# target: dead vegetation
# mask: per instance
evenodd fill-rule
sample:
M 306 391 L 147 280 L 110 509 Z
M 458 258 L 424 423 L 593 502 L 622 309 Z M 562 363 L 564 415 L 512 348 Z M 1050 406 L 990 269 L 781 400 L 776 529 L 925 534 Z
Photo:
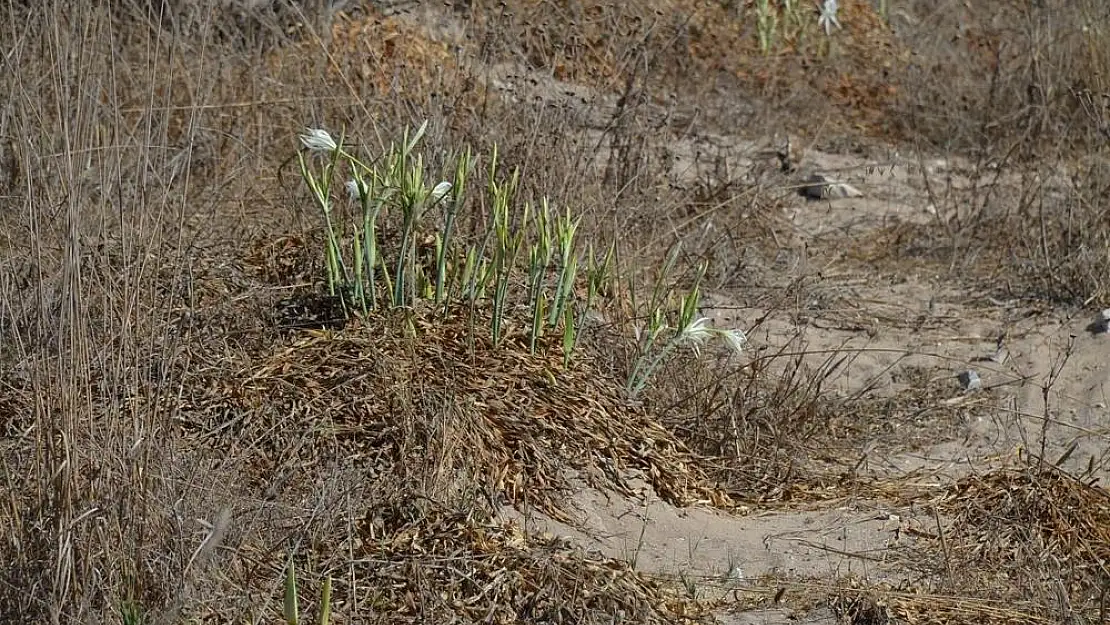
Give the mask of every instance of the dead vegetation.
M 624 396 L 638 311 L 615 297 L 578 361 L 566 368 L 554 348 L 530 355 L 517 334 L 496 350 L 468 335 L 466 318 L 411 309 L 348 322 L 322 297 L 319 223 L 289 165 L 299 129 L 323 123 L 384 143 L 415 120 L 429 118 L 431 151 L 496 145 L 521 170 L 524 194 L 580 207 L 589 239 L 618 242 L 629 284 L 642 288 L 673 242 L 685 242 L 682 272 L 710 259 L 716 287 L 738 289 L 737 300 L 785 307 L 809 294 L 805 276 L 782 276 L 774 260 L 792 236 L 778 214 L 784 190 L 719 169 L 686 187 L 670 180 L 653 140 L 702 128 L 731 131 L 791 118 L 815 144 L 858 135 L 964 154 L 971 162 L 967 187 L 932 179 L 935 224 L 891 227 L 855 260 L 888 268 L 923 261 L 1003 294 L 1069 305 L 1109 303 L 1110 243 L 1106 164 L 1108 48 L 1090 34 L 1107 11 L 1099 2 L 1019 8 L 1002 3 L 988 16 L 910 2 L 886 23 L 870 3 L 845 1 L 835 45 L 822 38 L 810 12 L 765 55 L 759 50 L 746 2 L 454 2 L 450 12 L 473 32 L 458 49 L 371 5 L 339 11 L 322 3 L 133 3 L 4 7 L 5 87 L 13 96 L 0 115 L 0 489 L 0 620 L 7 622 L 223 622 L 278 619 L 283 561 L 296 552 L 309 598 L 332 576 L 336 622 L 708 622 L 713 616 L 674 579 L 652 579 L 627 564 L 497 519 L 506 504 L 573 521 L 567 495 L 583 485 L 629 497 L 645 486 L 677 506 L 777 507 L 864 498 L 932 502 L 951 519 L 921 553 L 938 578 L 911 588 L 821 586 L 821 602 L 853 623 L 1038 623 L 1106 619 L 1107 499 L 1101 486 L 1037 465 L 972 477 L 939 490 L 860 474 L 865 455 L 949 436 L 986 404 L 937 408 L 942 391 L 925 381 L 894 397 L 830 394 L 827 381 L 852 355 L 833 353 L 818 367 L 803 362 L 804 342 L 735 363 L 679 354 L 639 404 Z M 605 94 L 572 111 L 501 98 L 481 67 L 512 61 Z M 597 136 L 567 132 L 584 118 L 602 121 Z
M 948 553 L 953 569 L 973 572 L 964 584 L 978 586 L 1000 598 L 1026 596 L 1050 598 L 1058 612 L 1055 616 L 1065 620 L 1073 614 L 1107 616 L 1106 590 L 1109 571 L 1106 566 L 1107 526 L 1110 503 L 1106 490 L 1049 467 L 1000 471 L 963 480 L 953 486 L 941 505 L 956 520 Z M 963 563 L 975 563 L 974 569 Z
M 1064 622 L 1099 622 L 1107 617 L 1106 525 L 1109 500 L 1106 491 L 1050 466 L 1028 466 L 1016 469 L 1006 469 L 962 479 L 933 500 L 949 521 L 936 536 L 929 553 L 916 556 L 946 571 L 942 585 L 915 585 L 911 587 L 862 587 L 858 584 L 834 591 L 829 605 L 835 612 L 852 623 L 923 623 L 940 625 L 973 621 L 1001 625 L 1035 625 Z
M 621 382 L 601 373 L 587 357 L 566 370 L 557 346 L 545 346 L 543 354 L 529 355 L 526 338 L 514 333 L 497 349 L 486 341 L 468 342 L 466 313 L 446 317 L 422 315 L 410 320 L 390 315 L 347 330 L 301 332 L 258 353 L 244 354 L 245 369 L 224 368 L 214 361 L 180 382 L 184 404 L 175 413 L 187 436 L 242 459 L 261 473 L 254 477 L 263 485 L 300 472 L 323 459 L 360 466 L 370 489 L 379 480 L 398 479 L 434 489 L 426 495 L 438 501 L 454 501 L 456 490 L 496 502 L 533 507 L 566 519 L 565 498 L 573 485 L 584 485 L 631 494 L 631 482 L 638 477 L 675 505 L 709 504 L 729 508 L 728 497 L 709 486 L 694 457 L 674 435 L 620 396 Z

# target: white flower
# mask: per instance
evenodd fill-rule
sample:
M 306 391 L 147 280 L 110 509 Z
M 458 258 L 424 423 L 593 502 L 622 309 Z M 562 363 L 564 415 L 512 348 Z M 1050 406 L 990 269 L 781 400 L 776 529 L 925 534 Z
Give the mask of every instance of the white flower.
M 730 330 L 720 330 L 719 335 L 730 351 L 737 355 L 742 354 L 743 347 L 747 340 L 743 331 L 736 329 Z
M 831 30 L 834 25 L 838 30 L 841 26 L 837 18 L 838 8 L 837 0 L 824 0 L 820 7 L 820 15 L 818 21 L 819 27 L 823 27 L 827 36 L 831 36 Z
M 305 133 L 300 135 L 300 140 L 304 146 L 311 151 L 315 152 L 328 153 L 335 151 L 338 147 L 336 142 L 326 130 L 317 128 L 316 129 L 308 128 Z
M 701 317 L 691 323 L 680 332 L 679 340 L 684 343 L 689 344 L 696 355 L 700 357 L 700 346 L 706 341 L 712 338 L 719 338 L 729 350 L 738 355 L 742 353 L 743 347 L 747 340 L 745 334 L 740 330 L 735 329 L 729 330 L 714 328 L 710 319 L 705 317 Z
M 447 195 L 452 190 L 452 183 L 444 181 L 436 185 L 432 190 L 429 196 L 429 202 L 432 206 L 437 203 Z
M 711 320 L 705 317 L 701 317 L 688 324 L 686 327 L 681 329 L 679 335 L 679 341 L 690 345 L 696 356 L 700 356 L 700 345 L 714 335 L 714 329 L 710 326 Z

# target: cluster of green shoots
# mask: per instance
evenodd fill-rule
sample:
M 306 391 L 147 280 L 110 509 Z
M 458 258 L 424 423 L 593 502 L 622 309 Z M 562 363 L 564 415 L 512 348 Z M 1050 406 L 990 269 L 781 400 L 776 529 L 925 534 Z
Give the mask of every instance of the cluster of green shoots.
M 754 4 L 757 40 L 762 54 L 767 55 L 781 49 L 783 42 L 800 50 L 802 41 L 807 32 L 808 16 L 809 10 L 802 12 L 800 0 L 755 0 Z M 828 54 L 833 30 L 841 28 L 838 18 L 838 0 L 815 0 L 818 11 L 817 27 L 824 31 L 825 37 L 824 43 L 819 49 Z M 887 0 L 879 0 L 878 12 L 885 21 L 889 21 L 889 12 Z
M 583 323 L 600 293 L 613 292 L 614 246 L 599 254 L 592 245 L 580 246 L 577 236 L 580 220 L 568 210 L 558 211 L 546 200 L 518 202 L 519 171 L 501 175 L 496 146 L 489 160 L 484 194 L 472 199 L 469 182 L 477 162 L 467 148 L 445 166 L 452 176 L 430 186 L 423 155 L 416 149 L 426 130 L 427 122 L 375 159 L 361 157 L 322 129 L 310 129 L 300 136 L 304 149 L 299 152 L 300 172 L 323 218 L 326 236 L 325 253 L 329 294 L 339 297 L 349 313 L 365 315 L 381 308 L 411 310 L 419 305 L 445 315 L 460 308 L 469 312 L 471 347 L 480 319 L 485 319 L 494 348 L 506 337 L 506 320 L 512 310 L 528 310 L 528 345 L 533 354 L 546 334 L 560 337 L 564 367 L 568 365 Z M 640 393 L 650 376 L 680 344 L 696 346 L 716 335 L 738 351 L 744 339 L 742 332 L 713 329 L 707 319 L 697 317 L 698 283 L 684 296 L 677 296 L 673 287 L 663 287 L 677 259 L 677 249 L 670 255 L 646 309 L 646 324 L 639 332 L 639 356 L 627 383 L 632 395 Z M 340 219 L 337 203 L 344 201 L 340 187 L 357 207 L 354 219 Z M 477 225 L 477 234 L 458 236 L 459 223 Z M 384 223 L 394 224 L 389 246 L 383 245 Z M 430 239 L 430 256 L 418 252 L 418 242 Z
M 780 40 L 790 41 L 795 40 L 803 33 L 805 16 L 799 6 L 799 0 L 755 0 L 756 31 L 760 50 L 765 56 L 774 51 Z
M 517 201 L 518 171 L 502 177 L 496 147 L 489 161 L 485 196 L 475 200 L 467 196 L 476 161 L 468 148 L 454 159 L 451 179 L 428 185 L 423 154 L 416 149 L 427 128 L 427 121 L 411 135 L 406 132 L 402 142 L 390 146 L 379 159 L 364 159 L 322 130 L 312 128 L 300 137 L 305 149 L 299 152 L 300 171 L 324 219 L 328 287 L 331 295 L 340 297 L 349 311 L 365 315 L 375 309 L 410 309 L 425 303 L 444 314 L 461 304 L 470 311 L 472 324 L 479 318 L 474 312 L 484 307 L 489 310 L 489 334 L 496 348 L 505 336 L 507 312 L 524 301 L 530 313 L 529 345 L 533 353 L 546 333 L 561 333 L 564 362 L 568 361 L 576 344 L 581 321 L 610 277 L 614 248 L 599 254 L 590 245 L 585 254 L 585 302 L 577 302 L 575 284 L 579 278 L 580 252 L 576 237 L 581 218 L 552 207 L 546 198 L 537 203 Z M 334 209 L 342 194 L 333 193 L 341 171 L 350 176 L 344 186 L 347 197 L 359 207 L 356 223 L 342 223 Z M 479 236 L 465 239 L 457 234 L 462 219 L 479 226 Z M 382 224 L 386 219 L 399 226 L 390 246 L 383 245 Z M 418 242 L 431 230 L 431 258 L 418 252 Z

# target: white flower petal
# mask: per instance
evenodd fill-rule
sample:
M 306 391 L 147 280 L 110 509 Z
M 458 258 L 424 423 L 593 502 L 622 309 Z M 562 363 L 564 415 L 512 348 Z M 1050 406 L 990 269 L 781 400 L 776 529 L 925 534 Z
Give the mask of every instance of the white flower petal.
M 713 332 L 710 319 L 706 317 L 700 317 L 681 330 L 681 335 L 684 340 L 697 342 L 701 342 L 709 338 Z
M 818 21 L 819 27 L 823 27 L 827 36 L 831 36 L 832 27 L 841 28 L 837 15 L 838 13 L 838 4 L 837 0 L 824 0 L 820 7 L 820 15 Z
M 335 151 L 338 147 L 336 142 L 326 130 L 317 128 L 316 129 L 308 128 L 305 133 L 300 135 L 300 139 L 303 145 L 308 149 L 315 152 L 322 152 L 329 153 Z
M 429 197 L 429 202 L 432 204 L 436 204 L 450 192 L 452 188 L 452 183 L 445 181 L 438 184 L 433 188 Z
M 690 323 L 680 331 L 678 338 L 679 341 L 690 346 L 696 357 L 700 357 L 700 346 L 708 339 L 712 337 L 715 331 L 711 326 L 711 322 L 707 317 L 702 317 Z
M 735 329 L 730 330 L 723 330 L 719 333 L 722 340 L 731 352 L 739 356 L 743 351 L 743 347 L 747 340 L 745 335 L 741 330 Z

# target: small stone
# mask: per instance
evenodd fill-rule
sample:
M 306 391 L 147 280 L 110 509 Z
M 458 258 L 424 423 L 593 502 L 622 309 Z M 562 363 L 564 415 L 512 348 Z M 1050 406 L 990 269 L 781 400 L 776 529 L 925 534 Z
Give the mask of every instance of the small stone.
M 1110 308 L 1100 311 L 1093 322 L 1087 326 L 1087 330 L 1093 334 L 1100 334 L 1110 332 Z
M 863 197 L 863 193 L 851 185 L 836 180 L 826 174 L 814 173 L 807 178 L 802 188 L 802 193 L 806 196 L 813 199 L 834 199 Z
M 982 382 L 977 372 L 973 370 L 967 370 L 962 372 L 957 376 L 964 389 L 970 392 L 980 390 L 982 387 Z

